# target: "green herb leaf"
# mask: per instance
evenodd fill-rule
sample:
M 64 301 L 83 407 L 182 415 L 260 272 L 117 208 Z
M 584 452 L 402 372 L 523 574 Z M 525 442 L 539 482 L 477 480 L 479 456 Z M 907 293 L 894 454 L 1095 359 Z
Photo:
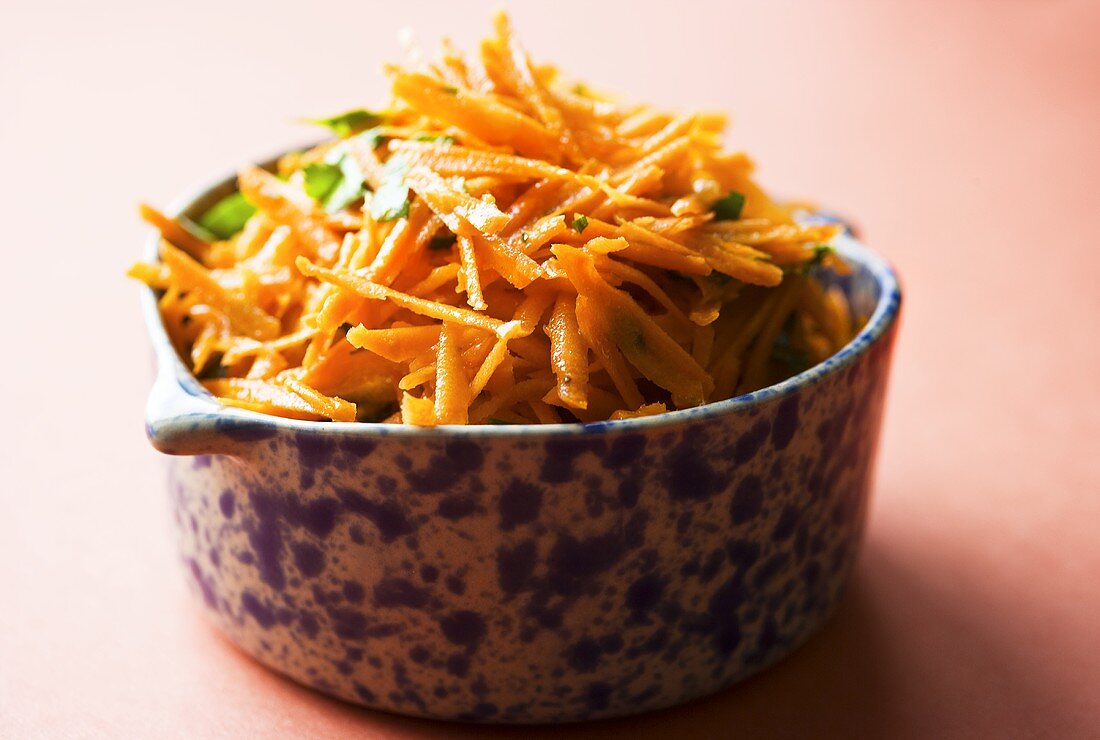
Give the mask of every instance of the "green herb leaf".
M 304 190 L 313 198 L 322 204 L 327 212 L 333 213 L 344 209 L 364 195 L 364 177 L 355 160 L 345 154 L 343 145 L 338 145 L 329 152 L 323 162 L 307 165 L 304 169 Z
M 309 119 L 310 123 L 328 127 L 339 137 L 344 138 L 378 125 L 383 119 L 383 115 L 362 109 L 355 109 L 329 118 Z
M 410 204 L 408 188 L 404 181 L 404 177 L 408 172 L 410 166 L 407 160 L 399 155 L 394 155 L 386 162 L 381 177 L 381 182 L 371 202 L 371 214 L 376 221 L 383 222 L 394 220 L 408 216 Z
M 438 234 L 431 239 L 428 246 L 430 250 L 436 251 L 440 251 L 448 249 L 456 242 L 456 236 L 448 231 L 444 233 Z
M 414 137 L 415 141 L 440 143 L 438 144 L 451 145 L 456 144 L 456 140 L 453 136 L 440 134 L 428 134 L 419 134 Z
M 350 138 L 361 138 L 369 141 L 372 149 L 377 149 L 387 137 L 383 132 L 382 127 L 372 127 Z
M 323 203 L 327 197 L 339 183 L 342 178 L 342 174 L 339 165 L 325 162 L 308 164 L 303 170 L 305 191 L 312 198 Z
M 341 153 L 336 162 L 341 176 L 339 181 L 325 199 L 324 204 L 326 211 L 333 213 L 343 210 L 365 195 L 364 176 L 356 161 L 351 157 Z
M 589 224 L 587 217 L 583 215 L 576 215 L 570 227 L 579 233 L 583 233 Z
M 256 208 L 239 192 L 235 192 L 217 202 L 198 219 L 198 225 L 212 234 L 218 239 L 224 240 L 228 239 L 240 231 L 252 215 L 256 212 Z
M 730 191 L 728 195 L 716 201 L 712 206 L 716 221 L 727 220 L 736 220 L 740 219 L 745 201 L 745 196 L 735 191 Z
M 826 256 L 835 251 L 832 246 L 824 244 L 814 244 L 814 254 L 799 266 L 799 270 L 803 275 L 808 274 L 823 263 Z
M 457 95 L 458 91 L 457 87 L 447 85 L 440 88 L 443 92 L 452 95 Z
M 812 266 L 816 266 L 821 264 L 827 256 L 835 251 L 831 245 L 823 244 L 816 244 L 814 247 L 814 253 L 808 263 Z

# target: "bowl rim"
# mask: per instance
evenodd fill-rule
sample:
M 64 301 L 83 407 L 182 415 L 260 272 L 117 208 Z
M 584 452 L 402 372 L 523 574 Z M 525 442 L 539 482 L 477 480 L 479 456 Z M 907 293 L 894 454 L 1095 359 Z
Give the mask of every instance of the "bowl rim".
M 595 433 L 649 431 L 725 416 L 780 399 L 813 385 L 853 364 L 887 333 L 898 317 L 902 300 L 900 281 L 894 268 L 886 259 L 861 243 L 845 228 L 831 243 L 842 256 L 866 269 L 879 285 L 879 296 L 873 311 L 860 332 L 845 346 L 825 360 L 776 384 L 745 394 L 691 408 L 674 410 L 651 416 L 583 423 L 484 425 L 447 425 L 424 427 L 378 422 L 335 423 L 291 419 L 224 405 L 205 389 L 177 353 L 169 338 L 157 305 L 157 296 L 152 288 L 142 286 L 142 311 L 161 377 L 168 368 L 176 382 L 171 392 L 189 395 L 192 403 L 186 417 L 220 428 L 233 423 L 261 424 L 297 433 L 344 436 L 387 437 L 395 436 L 429 438 L 510 437 L 534 438 L 583 436 Z M 173 216 L 187 215 L 236 190 L 236 176 L 234 172 L 210 184 L 193 188 L 170 204 L 167 213 Z M 154 228 L 147 239 L 143 259 L 159 262 L 159 235 Z M 271 169 L 281 154 L 302 149 L 296 146 L 275 156 L 259 159 L 259 166 Z M 809 219 L 842 223 L 840 219 L 818 212 Z

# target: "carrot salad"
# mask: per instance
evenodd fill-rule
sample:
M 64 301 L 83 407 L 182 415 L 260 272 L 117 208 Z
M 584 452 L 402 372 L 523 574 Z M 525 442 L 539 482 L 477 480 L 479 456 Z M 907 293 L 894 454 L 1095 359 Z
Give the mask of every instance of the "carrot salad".
M 446 41 L 437 59 L 387 69 L 393 94 L 385 110 L 356 110 L 316 121 L 336 134 L 329 142 L 281 157 L 274 172 L 250 166 L 238 172 L 238 190 L 192 221 L 142 206 L 141 215 L 161 233 L 160 262 L 136 264 L 129 273 L 157 291 L 166 332 L 205 387 L 224 404 L 295 419 L 403 423 L 412 425 L 585 422 L 645 416 L 703 404 L 762 388 L 824 360 L 852 339 L 855 329 L 844 295 L 812 277 L 819 263 L 841 271 L 846 267 L 828 246 L 836 227 L 798 223 L 791 208 L 771 200 L 752 179 L 753 163 L 743 152 L 722 150 L 723 117 L 712 114 L 677 115 L 616 101 L 531 60 L 502 13 L 475 55 L 463 56 Z

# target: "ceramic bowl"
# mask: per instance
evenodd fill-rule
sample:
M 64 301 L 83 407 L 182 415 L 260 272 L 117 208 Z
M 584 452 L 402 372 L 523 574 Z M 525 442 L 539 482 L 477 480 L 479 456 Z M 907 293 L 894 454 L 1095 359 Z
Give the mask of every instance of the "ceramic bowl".
M 210 621 L 229 639 L 260 662 L 302 684 L 353 703 L 407 715 L 501 723 L 559 722 L 623 715 L 674 705 L 727 687 L 790 653 L 821 627 L 837 603 L 857 553 L 867 507 L 900 298 L 897 278 L 886 263 L 845 234 L 837 248 L 855 269 L 850 276 L 822 275 L 845 290 L 856 312 L 871 318 L 856 339 L 830 360 L 779 384 L 738 398 L 653 417 L 593 424 L 414 428 L 392 425 L 301 422 L 225 407 L 208 395 L 172 350 L 150 290 L 142 298 L 159 369 L 147 410 L 147 433 L 156 449 L 169 454 L 169 486 L 182 563 Z M 234 187 L 232 177 L 181 204 L 175 211 L 195 216 Z M 146 256 L 156 259 L 155 238 Z

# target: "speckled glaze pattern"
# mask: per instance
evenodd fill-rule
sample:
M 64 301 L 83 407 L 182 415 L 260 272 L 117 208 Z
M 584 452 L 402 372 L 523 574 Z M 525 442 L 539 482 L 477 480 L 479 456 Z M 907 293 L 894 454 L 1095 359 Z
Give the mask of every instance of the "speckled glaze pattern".
M 190 376 L 162 337 L 151 294 L 145 303 L 161 367 L 146 421 L 151 440 L 171 457 L 169 483 L 182 561 L 211 621 L 246 653 L 295 680 L 351 702 L 404 714 L 486 722 L 554 722 L 623 715 L 671 705 L 722 689 L 786 655 L 821 627 L 837 602 L 859 550 L 900 297 L 888 266 L 845 236 L 841 249 L 857 265 L 853 276 L 836 278 L 871 321 L 854 343 L 830 361 L 780 385 L 730 401 L 647 419 L 585 425 L 435 429 L 294 422 L 218 406 Z

